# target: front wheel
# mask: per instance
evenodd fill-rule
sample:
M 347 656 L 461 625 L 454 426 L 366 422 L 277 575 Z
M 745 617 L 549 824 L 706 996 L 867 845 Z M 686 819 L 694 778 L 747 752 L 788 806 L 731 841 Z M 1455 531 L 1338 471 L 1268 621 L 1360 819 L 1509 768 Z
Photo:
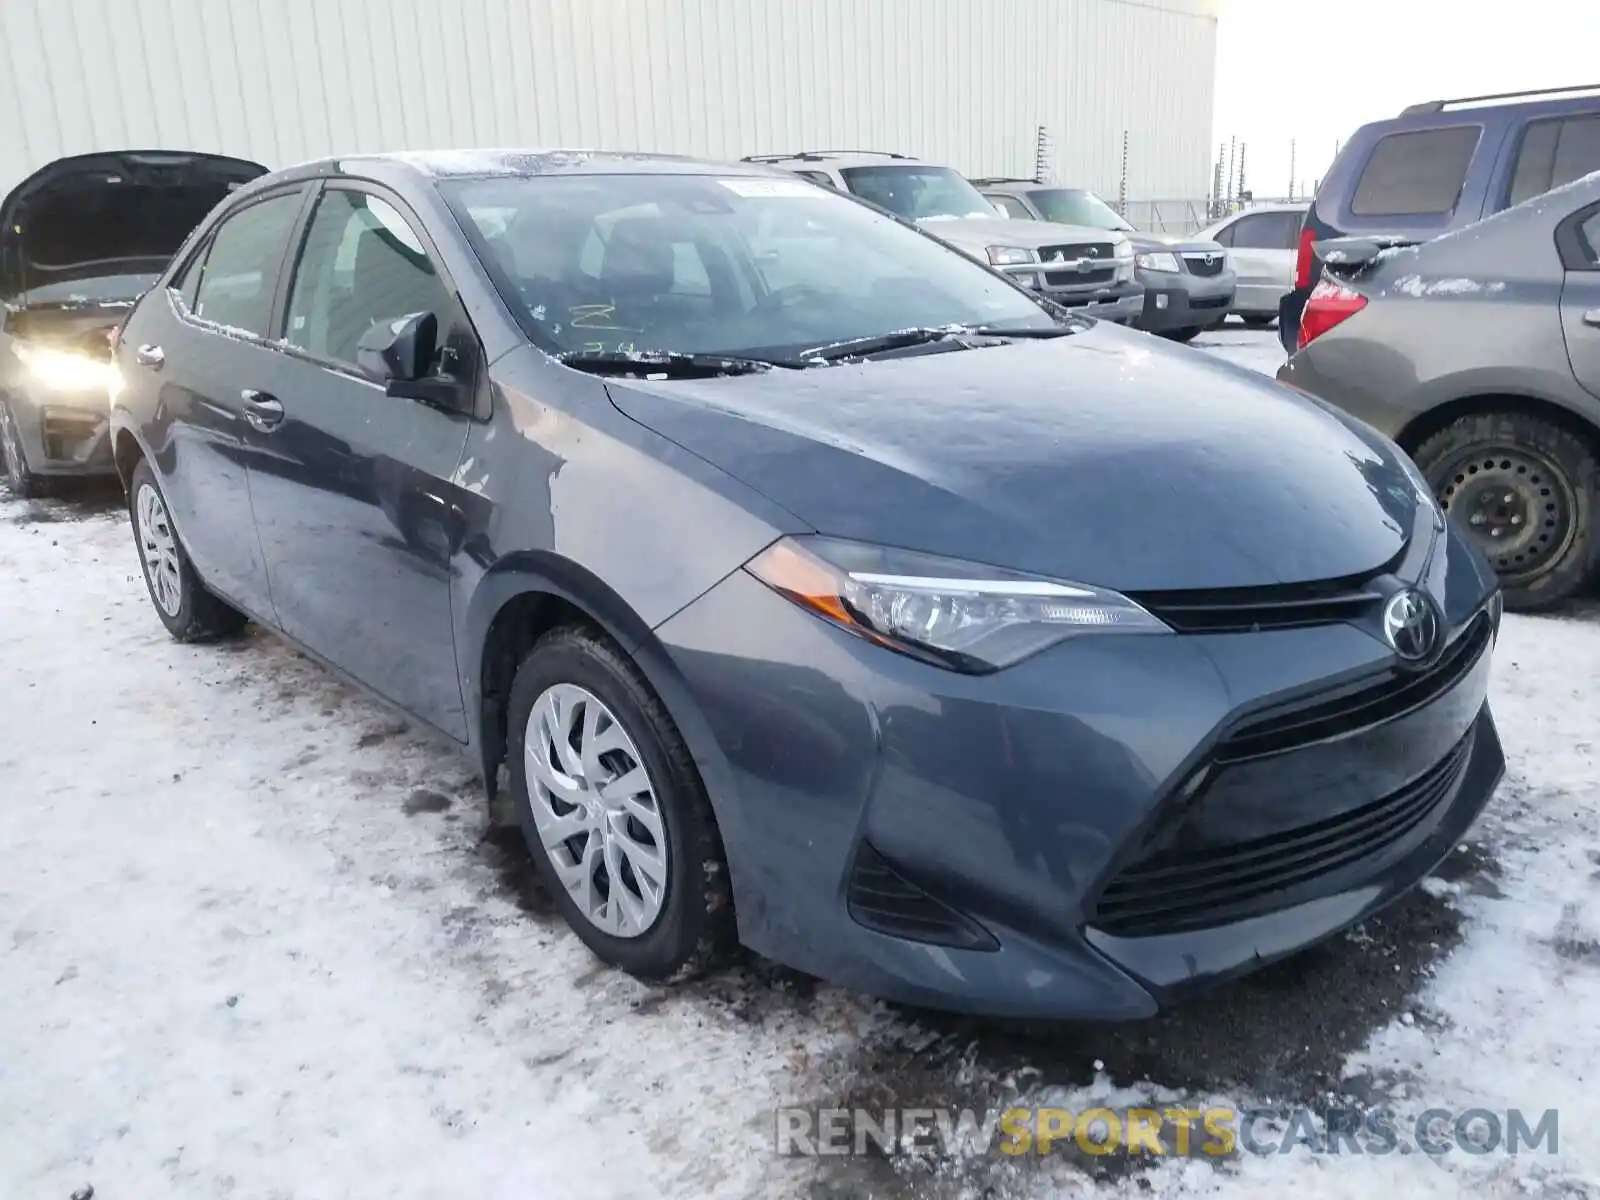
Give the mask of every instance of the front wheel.
M 1200 327 L 1190 327 L 1165 331 L 1161 336 L 1180 343 L 1189 343 L 1203 331 Z
M 735 937 L 731 893 L 723 851 L 703 783 L 675 724 L 634 663 L 610 642 L 582 626 L 568 626 L 547 634 L 534 645 L 515 676 L 509 704 L 508 754 L 513 801 L 537 871 L 569 925 L 598 958 L 644 980 L 657 981 L 688 977 L 717 964 Z
M 1271 326 L 1276 320 L 1276 316 L 1256 314 L 1246 315 L 1241 313 L 1241 319 L 1246 327 L 1252 329 L 1265 329 Z
M 246 617 L 204 588 L 179 539 L 164 496 L 147 461 L 140 460 L 129 479 L 129 505 L 144 578 L 158 616 L 173 637 L 180 642 L 203 642 L 237 635 L 247 623 Z
M 1594 575 L 1597 545 L 1593 523 L 1593 497 L 1597 473 L 1595 450 L 1584 440 L 1561 425 L 1527 414 L 1504 412 L 1462 417 L 1425 441 L 1413 455 L 1446 511 L 1482 550 L 1498 574 L 1508 610 L 1537 611 L 1560 605 L 1584 587 Z

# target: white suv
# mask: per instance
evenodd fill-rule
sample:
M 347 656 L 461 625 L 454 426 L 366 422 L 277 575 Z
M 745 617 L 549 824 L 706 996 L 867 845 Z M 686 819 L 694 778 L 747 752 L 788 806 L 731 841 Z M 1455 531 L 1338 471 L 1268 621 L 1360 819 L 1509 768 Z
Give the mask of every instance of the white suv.
M 1102 229 L 1010 219 L 994 207 L 971 183 L 953 169 L 893 153 L 861 151 L 805 151 L 793 154 L 747 156 L 744 161 L 784 169 L 812 181 L 850 193 L 920 227 L 959 250 L 1061 304 L 1096 317 L 1127 324 L 1143 312 L 1144 288 L 1134 278 L 1134 250 L 1127 236 Z

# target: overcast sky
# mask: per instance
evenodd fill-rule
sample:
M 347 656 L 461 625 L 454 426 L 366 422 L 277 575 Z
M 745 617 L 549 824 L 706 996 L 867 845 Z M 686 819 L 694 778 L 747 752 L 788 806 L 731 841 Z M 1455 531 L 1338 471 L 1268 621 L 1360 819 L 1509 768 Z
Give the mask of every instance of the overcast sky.
M 1284 195 L 1290 180 L 1290 138 L 1296 139 L 1295 176 L 1309 186 L 1327 167 L 1337 142 L 1367 121 L 1393 116 L 1408 104 L 1426 100 L 1534 88 L 1600 84 L 1600 0 L 1261 0 L 1222 0 L 1218 33 L 1216 141 L 1237 137 L 1248 144 L 1245 185 L 1261 198 Z

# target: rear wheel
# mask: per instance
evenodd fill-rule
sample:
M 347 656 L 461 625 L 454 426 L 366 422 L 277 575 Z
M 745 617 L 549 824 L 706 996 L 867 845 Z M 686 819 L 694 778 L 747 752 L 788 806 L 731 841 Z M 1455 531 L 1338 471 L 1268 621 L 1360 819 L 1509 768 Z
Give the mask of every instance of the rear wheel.
M 1241 314 L 1241 319 L 1246 327 L 1253 329 L 1264 329 L 1269 327 L 1277 320 L 1276 316 L 1256 314 Z
M 29 471 L 14 416 L 6 403 L 0 400 L 0 466 L 3 466 L 5 479 L 12 493 L 19 498 L 28 498 L 40 495 L 44 490 L 42 478 Z
M 147 461 L 139 461 L 129 480 L 129 505 L 144 578 L 158 616 L 174 638 L 182 642 L 202 642 L 236 635 L 247 625 L 247 618 L 203 587 L 178 537 L 165 498 Z
M 1598 471 L 1594 449 L 1580 437 L 1558 424 L 1530 415 L 1506 412 L 1463 417 L 1423 442 L 1414 456 L 1445 510 L 1480 547 L 1497 571 L 1508 608 L 1520 611 L 1544 610 L 1566 601 L 1594 577 L 1597 543 L 1593 522 L 1593 495 Z
M 734 943 L 733 911 L 727 870 L 717 829 L 699 773 L 672 719 L 631 660 L 603 637 L 579 625 L 549 632 L 534 645 L 515 676 L 509 704 L 508 757 L 514 803 L 535 867 L 569 925 L 597 957 L 642 979 L 660 981 L 696 974 L 718 963 Z

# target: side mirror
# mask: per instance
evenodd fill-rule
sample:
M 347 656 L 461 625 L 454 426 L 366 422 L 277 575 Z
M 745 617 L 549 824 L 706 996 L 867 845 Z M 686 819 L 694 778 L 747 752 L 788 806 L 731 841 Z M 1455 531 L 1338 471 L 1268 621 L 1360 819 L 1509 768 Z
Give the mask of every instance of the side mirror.
M 376 323 L 357 343 L 357 365 L 369 377 L 384 384 L 387 396 L 411 399 L 450 411 L 468 411 L 471 401 L 467 380 L 445 372 L 445 368 L 455 365 L 453 353 L 441 354 L 437 318 L 432 312 L 420 312 Z

